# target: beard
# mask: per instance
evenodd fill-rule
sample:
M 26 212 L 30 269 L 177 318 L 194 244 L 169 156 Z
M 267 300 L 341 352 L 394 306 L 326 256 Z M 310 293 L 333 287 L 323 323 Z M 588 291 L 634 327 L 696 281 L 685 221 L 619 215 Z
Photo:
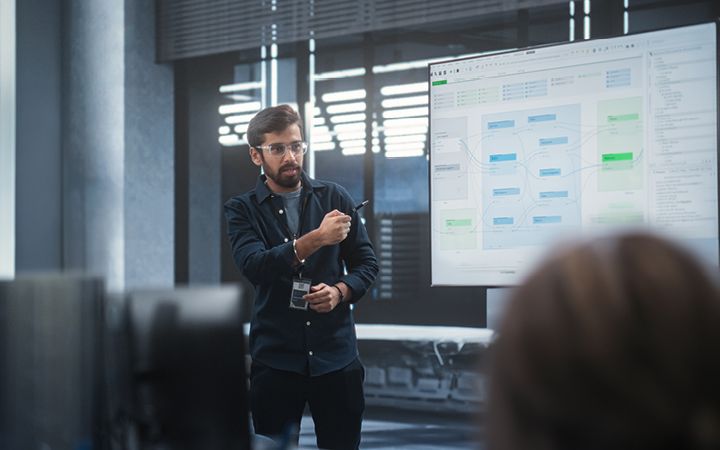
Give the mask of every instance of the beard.
M 280 167 L 277 172 L 271 170 L 269 167 L 265 166 L 264 169 L 265 175 L 278 185 L 284 188 L 291 189 L 297 187 L 301 180 L 302 166 L 294 163 L 290 163 Z M 296 169 L 295 173 L 289 173 L 285 171 L 291 170 Z

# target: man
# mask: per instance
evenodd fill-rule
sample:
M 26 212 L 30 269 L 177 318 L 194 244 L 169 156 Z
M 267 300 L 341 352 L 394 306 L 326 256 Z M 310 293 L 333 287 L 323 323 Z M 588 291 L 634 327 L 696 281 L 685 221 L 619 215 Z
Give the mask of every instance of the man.
M 364 403 L 363 388 L 364 370 L 359 361 L 353 320 L 350 305 L 362 297 L 374 281 L 378 270 L 377 262 L 365 228 L 353 207 L 354 203 L 345 189 L 336 184 L 311 179 L 303 173 L 302 164 L 307 145 L 303 140 L 300 118 L 291 107 L 282 105 L 264 109 L 250 121 L 246 135 L 253 163 L 263 169 L 254 189 L 227 202 L 225 206 L 229 237 L 235 262 L 254 286 L 256 293 L 250 331 L 251 372 L 250 407 L 256 433 L 273 437 L 279 436 L 290 427 L 298 429 L 305 405 L 309 405 L 315 425 L 318 447 L 324 449 L 358 449 Z

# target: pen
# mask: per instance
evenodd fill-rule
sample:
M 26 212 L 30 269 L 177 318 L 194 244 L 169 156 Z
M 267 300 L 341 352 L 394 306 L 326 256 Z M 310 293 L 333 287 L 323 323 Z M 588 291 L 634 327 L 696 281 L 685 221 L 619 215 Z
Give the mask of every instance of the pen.
M 358 210 L 362 208 L 368 204 L 370 200 L 364 200 L 364 201 L 354 207 L 352 211 L 353 213 L 358 211 Z

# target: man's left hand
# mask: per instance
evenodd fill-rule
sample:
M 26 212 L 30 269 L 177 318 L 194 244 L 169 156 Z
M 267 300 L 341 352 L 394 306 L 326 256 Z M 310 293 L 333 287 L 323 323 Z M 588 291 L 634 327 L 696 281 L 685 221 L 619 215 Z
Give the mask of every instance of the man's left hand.
M 335 287 L 322 283 L 310 287 L 310 294 L 306 294 L 303 298 L 308 302 L 311 309 L 319 313 L 326 313 L 331 311 L 340 303 L 340 293 Z

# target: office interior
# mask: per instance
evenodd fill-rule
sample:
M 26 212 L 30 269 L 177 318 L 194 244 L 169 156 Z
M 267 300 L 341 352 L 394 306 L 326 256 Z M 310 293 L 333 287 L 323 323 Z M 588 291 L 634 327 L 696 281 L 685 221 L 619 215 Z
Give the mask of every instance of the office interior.
M 23 320 L 13 322 L 9 307 L 3 310 L 0 323 L 19 334 L 3 344 L 5 358 L 21 351 L 20 337 L 47 346 L 52 339 L 80 367 L 72 370 L 50 352 L 34 366 L 98 388 L 88 395 L 69 380 L 81 401 L 68 430 L 86 430 L 72 437 L 37 423 L 53 423 L 51 411 L 27 408 L 38 416 L 22 419 L 26 430 L 13 436 L 25 439 L 40 428 L 56 442 L 74 442 L 75 448 L 144 448 L 140 438 L 97 438 L 97 401 L 113 402 L 119 394 L 95 385 L 111 377 L 103 359 L 116 336 L 102 327 L 119 326 L 124 304 L 155 292 L 170 296 L 185 289 L 231 289 L 238 315 L 247 318 L 252 306 L 252 289 L 235 266 L 228 246 L 222 207 L 224 200 L 253 188 L 259 171 L 251 162 L 243 135 L 251 116 L 265 106 L 287 103 L 299 109 L 310 145 L 305 169 L 312 177 L 341 183 L 357 201 L 370 199 L 362 215 L 378 256 L 380 272 L 373 288 L 353 309 L 365 368 L 368 409 L 362 448 L 483 448 L 482 360 L 504 292 L 493 287 L 431 287 L 428 142 L 428 63 L 545 44 L 616 36 L 717 20 L 720 3 L 714 0 L 539 0 L 496 2 L 461 0 L 447 2 L 388 0 L 200 2 L 163 0 L 149 1 L 0 0 L 0 278 L 31 283 L 9 296 L 38 298 L 37 310 L 14 310 Z M 22 386 L 36 394 L 36 405 L 52 405 L 53 392 L 63 390 L 43 373 Z M 414 135 L 385 133 L 384 120 L 412 118 Z M 72 300 L 64 311 L 40 300 L 54 295 Z M 310 422 L 302 424 L 301 447 L 313 448 Z M 103 297 L 97 310 L 76 301 Z M 8 401 L 4 402 L 0 423 L 11 423 Z M 103 335 L 103 345 L 88 345 L 88 339 Z M 101 427 L 105 436 L 115 429 L 113 424 Z M 85 331 L 67 340 L 69 329 Z M 15 395 L 13 408 L 24 400 Z

